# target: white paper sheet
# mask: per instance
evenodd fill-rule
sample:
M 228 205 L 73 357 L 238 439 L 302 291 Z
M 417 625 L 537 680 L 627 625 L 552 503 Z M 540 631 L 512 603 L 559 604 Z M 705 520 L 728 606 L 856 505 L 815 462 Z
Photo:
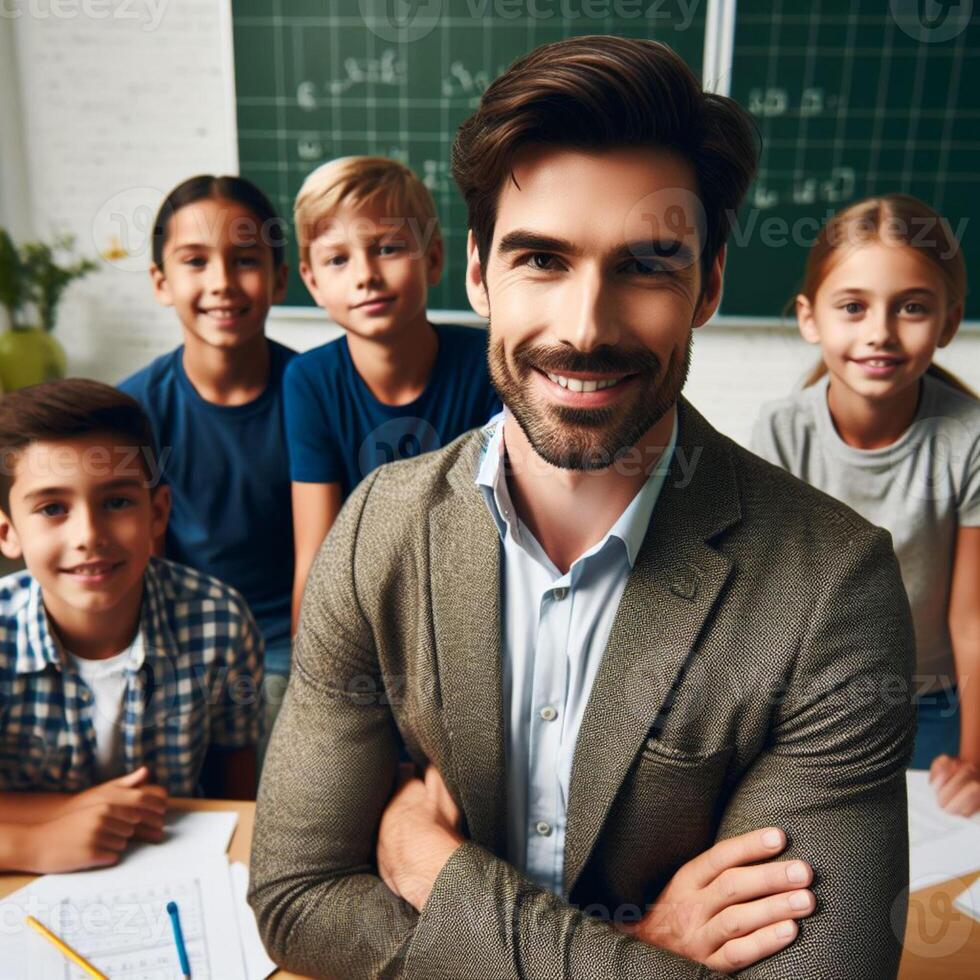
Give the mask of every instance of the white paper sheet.
M 915 891 L 980 869 L 980 818 L 969 819 L 949 814 L 942 810 L 936 801 L 934 791 L 929 784 L 927 771 L 910 770 L 907 774 L 910 846 L 910 890 Z
M 27 914 L 33 915 L 112 980 L 178 980 L 182 976 L 166 904 L 176 901 L 194 980 L 221 980 L 242 975 L 242 956 L 237 917 L 226 857 L 198 852 L 157 865 L 151 875 L 143 864 L 135 870 L 122 864 L 112 869 L 41 877 L 0 904 L 0 953 L 4 977 L 36 980 L 84 980 L 84 974 L 23 921 Z
M 975 919 L 980 921 L 980 877 L 971 886 L 957 897 L 954 901 L 954 905 L 961 911 Z
M 268 956 L 261 941 L 253 912 L 246 899 L 248 883 L 248 870 L 244 864 L 234 863 L 230 868 L 232 889 L 234 896 L 241 940 L 245 971 L 244 976 L 245 980 L 263 980 L 277 969 L 276 965 Z
M 121 864 L 131 865 L 163 857 L 168 859 L 181 854 L 196 853 L 224 854 L 228 848 L 238 821 L 237 811 L 185 811 L 169 810 L 165 822 L 165 839 L 159 844 L 139 842 L 132 844 L 125 853 Z

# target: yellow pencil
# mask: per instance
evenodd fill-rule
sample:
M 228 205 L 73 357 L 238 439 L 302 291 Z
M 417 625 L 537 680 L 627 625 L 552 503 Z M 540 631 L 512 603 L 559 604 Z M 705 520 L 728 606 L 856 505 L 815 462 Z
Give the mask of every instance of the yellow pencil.
M 26 920 L 28 924 L 53 944 L 67 957 L 74 962 L 95 980 L 110 980 L 107 976 L 93 966 L 79 954 L 70 947 L 33 916 L 27 916 Z

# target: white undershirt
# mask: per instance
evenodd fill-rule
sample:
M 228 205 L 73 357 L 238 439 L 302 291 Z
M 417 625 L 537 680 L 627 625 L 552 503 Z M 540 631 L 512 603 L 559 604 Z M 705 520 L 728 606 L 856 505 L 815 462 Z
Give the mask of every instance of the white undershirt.
M 134 650 L 131 645 L 120 653 L 106 659 L 95 660 L 82 658 L 69 653 L 73 666 L 93 695 L 92 711 L 91 715 L 95 731 L 96 745 L 96 771 L 99 782 L 122 775 L 124 771 L 122 729 L 121 724 L 126 683 L 126 670 Z

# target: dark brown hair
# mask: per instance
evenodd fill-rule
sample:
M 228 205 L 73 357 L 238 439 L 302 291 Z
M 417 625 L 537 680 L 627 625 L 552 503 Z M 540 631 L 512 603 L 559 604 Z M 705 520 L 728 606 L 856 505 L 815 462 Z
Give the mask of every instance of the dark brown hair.
M 467 205 L 469 227 L 474 233 L 482 266 L 486 268 L 495 223 L 498 195 L 516 153 L 524 144 L 545 143 L 590 150 L 619 147 L 648 146 L 672 150 L 689 162 L 694 171 L 706 219 L 701 268 L 707 270 L 726 240 L 737 210 L 756 171 L 759 142 L 753 118 L 733 100 L 704 91 L 686 63 L 664 43 L 612 36 L 582 36 L 542 45 L 514 63 L 485 90 L 476 113 L 461 124 L 452 146 L 452 173 Z
M 191 177 L 175 187 L 164 200 L 154 220 L 152 239 L 152 259 L 157 268 L 162 269 L 164 248 L 171 218 L 183 207 L 205 200 L 227 200 L 247 207 L 258 221 L 257 238 L 271 249 L 275 268 L 280 267 L 285 260 L 286 222 L 277 212 L 265 193 L 252 182 L 239 176 L 215 176 L 206 174 Z
M 18 452 L 33 442 L 67 440 L 95 433 L 105 434 L 122 439 L 139 451 L 139 461 L 149 479 L 154 479 L 157 464 L 155 440 L 149 419 L 136 399 L 112 387 L 89 379 L 72 378 L 45 382 L 8 393 L 0 398 L 0 510 L 9 515 L 9 499 Z
M 947 305 L 951 307 L 964 304 L 967 288 L 967 275 L 964 254 L 948 222 L 928 204 L 910 195 L 895 193 L 866 198 L 850 204 L 833 215 L 822 227 L 808 254 L 801 293 L 813 305 L 820 286 L 835 265 L 855 248 L 865 244 L 882 242 L 899 247 L 911 248 L 938 272 L 945 287 Z M 933 363 L 926 372 L 962 393 L 976 397 L 972 389 L 952 373 Z M 812 386 L 827 373 L 827 367 L 822 358 L 804 381 L 804 387 Z

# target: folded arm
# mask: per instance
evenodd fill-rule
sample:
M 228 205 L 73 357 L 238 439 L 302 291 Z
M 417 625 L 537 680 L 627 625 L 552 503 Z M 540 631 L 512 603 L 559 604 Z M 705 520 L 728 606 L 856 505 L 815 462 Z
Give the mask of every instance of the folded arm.
M 809 631 L 801 643 L 796 672 L 775 711 L 772 744 L 738 785 L 722 817 L 719 840 L 769 825 L 785 829 L 791 846 L 780 858 L 801 858 L 814 868 L 817 911 L 799 925 L 799 935 L 785 949 L 737 973 L 742 977 L 805 980 L 880 980 L 897 975 L 906 916 L 908 857 L 905 769 L 911 750 L 915 722 L 910 701 L 914 645 L 910 613 L 888 535 L 875 530 L 854 540 L 836 575 L 826 579 L 812 609 Z M 467 842 L 448 859 L 423 908 L 408 951 L 408 975 L 436 978 L 461 976 L 526 977 L 548 976 L 701 977 L 720 975 L 641 943 L 618 941 L 605 924 L 583 915 L 476 845 Z

